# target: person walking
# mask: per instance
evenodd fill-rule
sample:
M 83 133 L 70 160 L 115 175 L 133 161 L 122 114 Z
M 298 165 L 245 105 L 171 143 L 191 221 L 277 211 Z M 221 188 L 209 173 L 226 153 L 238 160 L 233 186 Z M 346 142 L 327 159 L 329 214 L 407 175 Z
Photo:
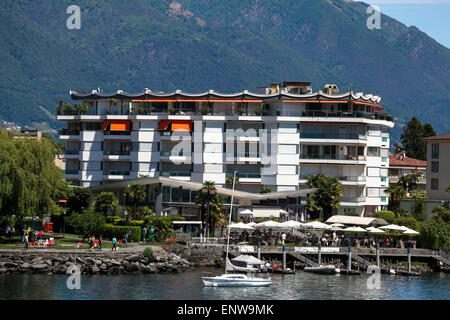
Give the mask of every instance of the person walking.
M 24 238 L 25 248 L 27 251 L 29 247 L 29 238 L 28 234 L 25 234 Z
M 117 250 L 116 246 L 117 240 L 115 236 L 112 238 L 112 251 L 116 251 Z
M 128 237 L 128 232 L 125 234 L 124 234 L 122 242 L 122 246 L 127 247 Z
M 99 236 L 98 251 L 102 251 L 102 235 Z
M 89 251 L 91 252 L 94 247 L 94 238 L 92 235 L 89 239 Z

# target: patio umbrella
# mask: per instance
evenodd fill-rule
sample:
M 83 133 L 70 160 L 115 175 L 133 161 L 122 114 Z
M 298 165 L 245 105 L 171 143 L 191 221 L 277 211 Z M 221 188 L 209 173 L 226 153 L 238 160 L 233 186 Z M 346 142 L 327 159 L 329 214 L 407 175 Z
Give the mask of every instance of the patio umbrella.
M 255 225 L 254 224 L 254 228 L 280 228 L 280 226 L 281 224 L 275 221 L 269 220 L 268 221 L 262 222 Z
M 338 226 L 332 226 L 331 229 L 333 231 L 342 231 L 345 229 L 343 229 Z
M 341 227 L 346 226 L 344 224 L 338 223 L 334 223 L 329 226 L 334 227 Z
M 321 222 L 317 221 L 313 221 L 304 224 L 305 227 L 310 227 L 314 229 L 329 229 L 330 227 L 330 226 Z
M 410 229 L 402 233 L 405 234 L 418 234 L 420 233 L 414 230 Z
M 360 227 L 349 227 L 343 230 L 346 231 L 361 232 L 366 232 L 368 231 Z
M 398 230 L 405 231 L 404 229 L 405 228 L 394 224 L 390 224 L 390 225 L 380 227 L 380 229 Z
M 244 210 L 238 213 L 241 215 L 253 215 L 253 211 L 252 211 L 248 209 Z
M 281 227 L 286 228 L 298 228 L 304 225 L 303 224 L 303 223 L 292 220 L 288 220 L 290 221 L 286 221 L 282 223 L 281 222 Z
M 254 227 L 256 224 L 256 222 L 251 222 L 246 224 L 248 225 L 246 226 Z
M 367 229 L 369 230 L 370 233 L 384 233 L 386 232 L 381 229 L 373 227 L 372 228 L 371 226 L 370 231 L 368 227 Z
M 245 224 L 241 222 L 237 223 L 234 223 L 229 226 L 230 229 L 245 230 L 254 230 L 254 228 Z

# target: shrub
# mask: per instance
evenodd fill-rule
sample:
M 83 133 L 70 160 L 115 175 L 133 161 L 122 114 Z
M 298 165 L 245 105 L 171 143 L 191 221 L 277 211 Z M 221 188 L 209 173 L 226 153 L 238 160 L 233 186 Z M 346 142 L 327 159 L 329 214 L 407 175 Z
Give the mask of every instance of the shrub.
M 387 223 L 392 224 L 395 218 L 395 216 L 394 212 L 390 211 L 377 211 L 375 215 L 376 218 L 384 219 Z
M 410 216 L 408 217 L 400 217 L 393 220 L 393 223 L 401 226 L 405 226 L 411 229 L 415 230 L 419 230 L 419 223 L 414 217 Z
M 112 224 L 119 222 L 117 221 L 122 221 L 123 219 L 121 217 L 117 216 L 107 216 L 106 218 L 106 222 Z
M 144 251 L 143 255 L 148 258 L 152 260 L 154 260 L 154 254 L 152 248 L 148 247 L 144 250 Z
M 140 227 L 144 224 L 144 220 L 132 220 L 130 221 L 121 220 L 117 221 L 113 224 L 120 226 L 131 226 Z
M 348 216 L 359 216 L 357 217 L 361 216 L 360 214 L 354 211 L 350 211 L 352 212 L 348 212 L 343 215 Z
M 75 213 L 71 214 L 71 216 L 66 219 L 67 224 L 72 228 L 75 233 L 81 235 L 83 240 L 91 235 L 98 235 L 102 233 L 102 230 L 105 224 L 105 220 L 103 216 L 94 213 L 86 210 L 83 214 L 79 214 Z
M 425 247 L 432 249 L 438 249 L 442 247 L 448 249 L 450 248 L 450 223 L 446 223 L 443 220 L 438 218 L 439 219 L 432 219 L 423 223 L 420 232 L 421 232 L 420 236 L 421 244 Z
M 131 234 L 129 238 L 130 240 L 135 242 L 139 242 L 141 238 L 141 229 L 140 227 L 130 226 L 118 226 L 110 224 L 105 224 L 102 229 L 101 232 L 104 238 L 111 239 L 115 236 L 118 239 L 122 239 L 125 234 L 131 230 Z

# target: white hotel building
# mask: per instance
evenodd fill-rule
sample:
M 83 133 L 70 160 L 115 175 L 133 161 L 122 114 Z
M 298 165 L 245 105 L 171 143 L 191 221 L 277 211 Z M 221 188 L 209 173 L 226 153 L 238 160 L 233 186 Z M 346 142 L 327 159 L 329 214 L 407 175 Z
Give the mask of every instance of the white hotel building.
M 292 213 L 301 213 L 305 197 L 312 189 L 306 190 L 306 176 L 319 173 L 337 177 L 342 184 L 344 193 L 338 213 L 356 211 L 361 214 L 381 210 L 389 202 L 384 190 L 389 185 L 388 172 L 389 129 L 394 126 L 392 118 L 384 112 L 378 96 L 350 92 L 340 93 L 335 85 L 326 85 L 322 91 L 313 93 L 309 82 L 284 82 L 257 89 L 255 93 L 246 91 L 226 95 L 213 91 L 195 94 L 178 91 L 170 93 L 154 92 L 148 89 L 134 94 L 119 91 L 110 94 L 94 91 L 87 93 L 71 91 L 71 98 L 87 104 L 89 110 L 83 114 L 57 114 L 57 120 L 67 122 L 67 129 L 60 131 L 60 139 L 66 141 L 67 149 L 63 157 L 66 161 L 65 178 L 75 185 L 90 187 L 95 191 L 120 189 L 131 183 L 148 184 L 148 201 L 158 213 L 166 211 L 194 217 L 199 209 L 192 202 L 201 183 L 208 180 L 214 181 L 222 194 L 229 195 L 230 178 L 238 170 L 239 182 L 235 194 L 238 209 L 276 206 Z M 262 185 L 273 191 L 264 195 L 258 192 Z

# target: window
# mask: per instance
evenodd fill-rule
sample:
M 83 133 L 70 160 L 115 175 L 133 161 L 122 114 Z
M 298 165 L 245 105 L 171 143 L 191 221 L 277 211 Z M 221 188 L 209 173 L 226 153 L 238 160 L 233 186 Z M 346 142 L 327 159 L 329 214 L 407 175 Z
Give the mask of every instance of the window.
M 102 124 L 101 122 L 85 122 L 84 124 L 83 122 L 84 128 L 84 130 L 88 131 L 92 131 L 101 130 Z
M 368 186 L 367 191 L 367 196 L 370 197 L 378 197 L 380 194 L 380 189 L 378 188 L 369 188 Z
M 439 144 L 432 144 L 432 158 L 435 159 L 439 159 Z
M 432 161 L 431 171 L 434 172 L 439 172 L 439 162 L 437 161 Z
M 432 178 L 431 181 L 431 189 L 434 190 L 438 190 L 439 188 L 439 180 L 436 178 Z
M 368 151 L 367 155 L 373 157 L 380 157 L 380 148 L 378 147 L 368 147 Z

